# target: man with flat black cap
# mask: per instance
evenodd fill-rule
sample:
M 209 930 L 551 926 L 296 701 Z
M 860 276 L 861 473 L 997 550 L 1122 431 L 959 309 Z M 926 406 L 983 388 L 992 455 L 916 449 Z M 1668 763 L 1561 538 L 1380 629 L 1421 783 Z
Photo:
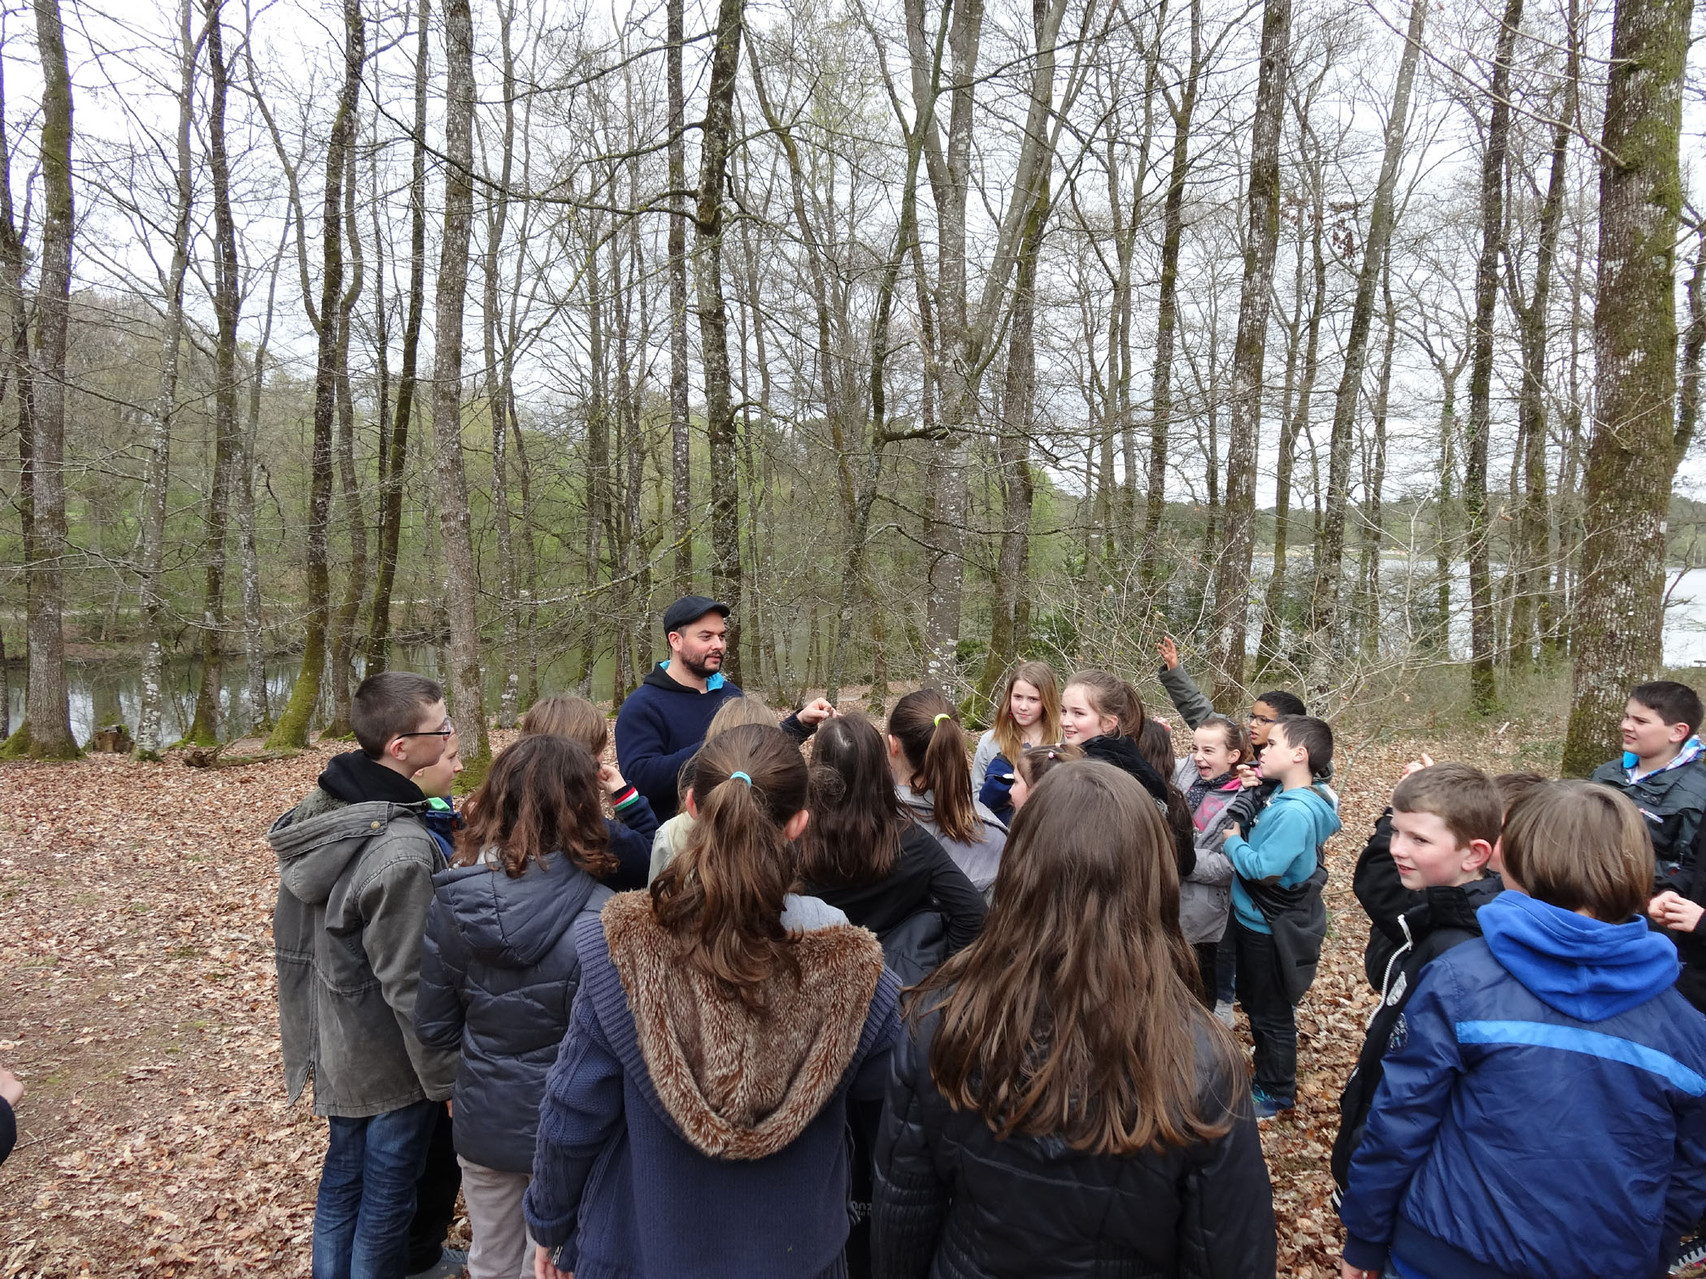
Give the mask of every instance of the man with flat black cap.
M 727 604 L 696 594 L 675 600 L 664 613 L 663 622 L 670 653 L 623 702 L 614 727 L 617 756 L 624 777 L 648 800 L 661 823 L 675 814 L 678 808 L 677 781 L 681 769 L 703 743 L 710 720 L 727 699 L 743 696 L 741 688 L 725 680 L 720 670 L 727 646 L 726 619 L 730 611 Z M 782 721 L 780 727 L 802 741 L 835 710 L 820 697 Z

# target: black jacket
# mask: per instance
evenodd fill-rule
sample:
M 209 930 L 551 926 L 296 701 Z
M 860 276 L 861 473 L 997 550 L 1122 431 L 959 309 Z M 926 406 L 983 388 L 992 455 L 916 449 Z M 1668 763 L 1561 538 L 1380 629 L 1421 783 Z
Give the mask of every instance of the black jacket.
M 1228 1067 L 1215 1065 L 1204 1025 L 1199 1032 L 1198 1097 L 1204 1111 L 1235 1116 L 1225 1136 L 1195 1145 L 1122 1157 L 1093 1155 L 1070 1149 L 1057 1139 L 1015 1137 L 999 1142 L 979 1113 L 952 1110 L 931 1081 L 927 1057 L 937 1018 L 931 1015 L 897 1045 L 876 1152 L 873 1252 L 876 1279 L 974 1279 L 1046 1275 L 1053 1279 L 1185 1279 L 1271 1279 L 1277 1266 L 1272 1194 L 1244 1079 Z
M 1483 934 L 1476 911 L 1503 890 L 1502 880 L 1494 874 L 1462 886 L 1442 886 L 1408 892 L 1417 902 L 1392 918 L 1401 943 L 1392 949 L 1378 986 L 1384 998 L 1370 1021 L 1359 1058 L 1340 1098 L 1340 1129 L 1332 1150 L 1331 1169 L 1339 1187 L 1347 1185 L 1351 1160 L 1360 1141 L 1383 1074 L 1383 1062 L 1404 1009 L 1427 964 L 1451 948 Z M 1390 822 L 1390 809 L 1383 821 Z
M 899 855 L 889 875 L 878 882 L 851 887 L 831 887 L 807 883 L 803 891 L 843 910 L 852 924 L 870 929 L 883 942 L 889 965 L 905 982 L 913 982 L 974 940 L 982 928 L 987 909 L 983 897 L 930 831 L 911 821 L 901 837 Z M 936 944 L 928 955 L 913 954 L 914 947 L 908 943 L 904 956 L 891 953 L 891 938 L 900 941 L 900 927 L 926 913 L 939 917 L 941 927 L 924 930 Z M 923 936 L 915 925 L 903 931 L 909 935 Z
M 547 1074 L 557 1057 L 579 981 L 579 966 L 570 927 L 583 912 L 596 913 L 611 893 L 558 852 L 514 878 L 488 864 L 451 868 L 434 876 L 435 896 L 428 917 L 415 1015 L 415 1029 L 423 1044 L 462 1051 L 454 1093 L 456 1150 L 470 1162 L 498 1170 L 526 1173 L 532 1168 L 539 1106 Z
M 1170 782 L 1162 777 L 1141 754 L 1134 739 L 1122 734 L 1095 736 L 1082 744 L 1086 757 L 1113 765 L 1137 779 L 1161 808 L 1164 821 L 1173 833 L 1177 853 L 1179 878 L 1183 882 L 1196 867 L 1195 832 L 1187 811 L 1182 825 L 1174 822 L 1168 813 L 1168 791 Z
M 1390 852 L 1393 830 L 1392 809 L 1387 806 L 1376 823 L 1374 829 L 1358 858 L 1353 878 L 1353 889 L 1371 924 L 1365 955 L 1365 975 L 1372 989 L 1381 992 L 1389 959 L 1407 941 L 1399 917 L 1427 901 L 1425 892 L 1404 888 Z

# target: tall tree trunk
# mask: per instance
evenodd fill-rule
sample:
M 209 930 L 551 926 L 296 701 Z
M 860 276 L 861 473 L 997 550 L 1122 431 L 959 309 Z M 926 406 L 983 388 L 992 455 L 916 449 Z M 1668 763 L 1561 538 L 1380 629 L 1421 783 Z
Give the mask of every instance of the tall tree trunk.
M 1678 457 L 1686 452 L 1697 430 L 1700 409 L 1703 355 L 1706 351 L 1706 217 L 1695 221 L 1696 248 L 1694 264 L 1685 290 L 1689 319 L 1683 340 L 1683 350 L 1679 380 L 1677 427 L 1676 434 Z
M 1242 701 L 1254 544 L 1256 474 L 1267 329 L 1280 224 L 1281 187 L 1279 153 L 1290 59 L 1291 0 L 1265 0 L 1258 87 L 1254 113 L 1243 276 L 1233 362 L 1226 480 L 1224 548 L 1216 562 L 1214 585 L 1215 623 L 1210 664 L 1218 674 L 1213 698 L 1218 709 L 1232 714 Z
M 507 228 L 509 193 L 513 168 L 515 129 L 515 72 L 511 36 L 513 3 L 499 5 L 504 118 L 500 175 L 495 191 L 489 195 L 482 314 L 485 363 L 484 392 L 488 404 L 493 450 L 493 501 L 498 545 L 502 675 L 498 721 L 499 728 L 514 728 L 518 717 L 521 657 L 512 522 L 508 486 L 508 417 L 505 379 L 500 376 L 498 355 L 503 323 L 498 294 L 501 252 Z
M 1427 0 L 1412 0 L 1405 45 L 1400 61 L 1385 136 L 1385 150 L 1363 250 L 1351 320 L 1345 343 L 1342 373 L 1336 396 L 1328 463 L 1327 499 L 1315 552 L 1315 575 L 1310 622 L 1320 645 L 1330 649 L 1340 598 L 1354 420 L 1361 394 L 1377 283 L 1395 219 L 1395 197 L 1409 107 L 1427 11 Z
M 331 718 L 325 734 L 332 737 L 351 737 L 350 715 L 356 633 L 361 603 L 366 590 L 367 536 L 355 450 L 355 416 L 349 364 L 354 308 L 365 283 L 365 263 L 355 215 L 354 188 L 356 178 L 355 147 L 350 146 L 344 193 L 346 233 L 350 249 L 350 282 L 340 298 L 338 310 L 337 382 L 337 461 L 340 489 L 340 523 L 344 526 L 349 548 L 345 586 L 331 625 L 329 675 L 332 681 Z
M 1499 262 L 1504 240 L 1504 197 L 1510 117 L 1510 63 L 1523 12 L 1523 0 L 1508 0 L 1496 42 L 1489 92 L 1491 111 L 1482 160 L 1480 191 L 1482 245 L 1478 256 L 1475 283 L 1475 309 L 1469 389 L 1470 402 L 1463 497 L 1469 576 L 1471 621 L 1470 688 L 1472 706 L 1478 714 L 1488 715 L 1497 707 L 1495 618 L 1490 565 L 1491 552 L 1487 511 L 1487 473 L 1491 419 L 1491 389 L 1494 355 L 1494 326 L 1499 277 Z
M 733 610 L 728 620 L 728 646 L 723 670 L 737 685 L 741 679 L 740 612 L 742 580 L 740 547 L 738 443 L 732 397 L 727 315 L 722 276 L 723 201 L 731 137 L 733 96 L 744 21 L 744 0 L 720 0 L 703 127 L 694 256 L 711 475 L 712 593 Z
M 444 221 L 435 303 L 435 348 L 432 416 L 438 467 L 437 492 L 445 572 L 444 591 L 450 635 L 450 672 L 455 714 L 461 721 L 461 739 L 473 781 L 482 778 L 491 756 L 485 711 L 477 611 L 478 581 L 472 539 L 469 497 L 461 441 L 461 397 L 463 313 L 467 283 L 472 211 L 472 134 L 475 94 L 472 24 L 468 0 L 449 0 L 446 9 L 447 64 Z
M 366 670 L 370 674 L 381 672 L 389 665 L 392 595 L 400 547 L 403 479 L 405 474 L 410 420 L 417 394 L 417 361 L 424 306 L 426 212 L 426 145 L 429 54 L 429 0 L 418 0 L 412 139 L 413 153 L 410 189 L 410 256 L 409 294 L 394 415 L 385 452 L 387 467 L 382 479 L 375 591 L 372 603 L 366 653 Z
M 691 594 L 693 582 L 691 471 L 691 439 L 689 427 L 688 308 L 686 233 L 687 228 L 684 87 L 683 82 L 684 0 L 666 0 L 666 69 L 668 121 L 668 171 L 670 216 L 667 242 L 670 310 L 670 401 L 673 535 L 676 539 L 673 570 L 675 595 Z M 720 459 L 712 458 L 713 469 L 721 465 Z
M 356 124 L 356 108 L 365 56 L 365 26 L 358 0 L 344 0 L 345 38 L 343 83 L 327 145 L 325 189 L 322 208 L 323 263 L 319 307 L 307 306 L 318 331 L 313 412 L 313 434 L 307 539 L 307 579 L 308 601 L 302 662 L 286 707 L 268 736 L 267 749 L 299 749 L 307 744 L 309 723 L 320 696 L 330 615 L 330 593 L 328 573 L 328 539 L 333 471 L 333 437 L 337 395 L 338 304 L 343 287 L 343 184 Z
M 1177 323 L 1177 280 L 1183 229 L 1183 203 L 1189 167 L 1189 146 L 1201 64 L 1202 0 L 1192 0 L 1190 19 L 1190 51 L 1187 75 L 1178 104 L 1173 110 L 1175 128 L 1169 181 L 1164 206 L 1157 314 L 1157 332 L 1151 384 L 1151 420 L 1147 502 L 1141 550 L 1141 575 L 1151 593 L 1159 589 L 1162 578 L 1160 550 L 1171 418 L 1173 414 L 1172 369 Z
M 71 732 L 62 625 L 64 564 L 69 552 L 64 479 L 65 381 L 74 221 L 72 170 L 72 94 L 58 0 L 33 0 L 38 48 L 44 83 L 41 106 L 40 160 L 45 204 L 37 298 L 38 341 L 32 379 L 34 395 L 32 463 L 35 556 L 30 563 L 27 631 L 29 663 L 25 723 L 15 749 L 36 758 L 74 758 L 81 752 Z
M 1563 773 L 1578 777 L 1617 752 L 1619 714 L 1629 687 L 1658 671 L 1662 657 L 1664 527 L 1678 458 L 1675 433 L 1676 378 L 1675 249 L 1680 211 L 1680 148 L 1682 87 L 1692 8 L 1688 0 L 1622 0 L 1616 5 L 1600 160 L 1600 240 L 1594 326 L 1597 419 L 1588 455 L 1584 497 L 1585 536 L 1573 630 L 1575 657 L 1572 710 L 1563 754 Z
M 17 503 L 27 617 L 31 580 L 29 569 L 36 559 L 34 520 L 34 410 L 32 366 L 29 343 L 30 311 L 23 285 L 26 250 L 16 222 L 11 182 L 11 148 L 6 126 L 3 64 L 0 64 L 0 292 L 3 296 L 9 333 L 4 340 L 4 365 L 12 382 L 16 409 L 15 427 L 18 440 L 19 480 Z M 10 746 L 10 694 L 7 690 L 7 750 Z M 18 745 L 27 745 L 27 738 L 20 738 Z
M 1364 656 L 1371 659 L 1378 655 L 1381 623 L 1380 572 L 1384 530 L 1383 491 L 1387 460 L 1387 423 L 1399 318 L 1391 287 L 1391 254 L 1389 248 L 1381 282 L 1383 302 L 1384 340 L 1373 408 L 1365 478 L 1361 546 L 1358 580 L 1361 597 L 1358 624 Z
M 220 692 L 222 687 L 225 616 L 224 597 L 227 529 L 233 473 L 241 446 L 237 416 L 237 351 L 241 293 L 225 129 L 228 75 L 223 53 L 221 0 L 206 0 L 208 50 L 211 76 L 209 107 L 209 164 L 213 190 L 216 341 L 215 354 L 215 453 L 203 551 L 205 574 L 201 640 L 202 669 L 189 740 L 210 745 L 219 739 Z
M 287 222 L 270 269 L 266 305 L 261 334 L 255 348 L 250 376 L 246 426 L 243 437 L 237 488 L 240 555 L 243 588 L 244 635 L 251 734 L 270 732 L 272 721 L 266 671 L 267 650 L 261 596 L 254 481 L 262 392 L 274 313 L 277 282 L 289 229 Z
M 171 258 L 165 281 L 165 309 L 161 370 L 144 463 L 142 497 L 142 558 L 139 588 L 145 646 L 135 756 L 140 759 L 157 759 L 161 748 L 161 720 L 165 640 L 165 611 L 161 588 L 168 493 L 170 440 L 176 409 L 182 338 L 184 285 L 188 265 L 193 197 L 191 166 L 191 133 L 195 115 L 194 86 L 198 45 L 192 34 L 192 0 L 182 0 L 179 14 L 180 64 L 179 112 L 175 157 L 176 205 Z

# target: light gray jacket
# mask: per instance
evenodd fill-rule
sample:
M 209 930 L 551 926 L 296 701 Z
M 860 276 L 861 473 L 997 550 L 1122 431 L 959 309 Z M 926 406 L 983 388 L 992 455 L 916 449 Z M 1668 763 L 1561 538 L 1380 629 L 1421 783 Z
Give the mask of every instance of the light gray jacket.
M 1180 886 L 1180 923 L 1187 942 L 1193 944 L 1218 942 L 1225 932 L 1231 909 L 1231 887 L 1234 871 L 1231 861 L 1222 850 L 1223 833 L 1231 823 L 1230 802 L 1216 804 L 1206 824 L 1193 812 L 1194 839 L 1197 857 L 1195 869 Z M 1178 760 L 1172 781 L 1185 794 L 1200 776 L 1190 756 Z M 1211 798 L 1225 798 L 1211 792 Z
M 411 805 L 380 802 L 349 804 L 318 788 L 275 823 L 267 837 L 279 858 L 281 882 L 274 922 L 280 1025 L 289 1102 L 294 1103 L 312 1074 L 317 1115 L 361 1118 L 396 1110 L 424 1099 L 441 1100 L 451 1095 L 459 1064 L 459 1052 L 425 1048 L 415 1034 L 414 1015 L 425 921 L 434 894 L 433 875 L 441 862 L 436 842 Z
M 974 842 L 967 843 L 951 839 L 940 830 L 935 820 L 933 795 L 931 791 L 915 792 L 905 785 L 897 784 L 897 793 L 917 821 L 937 839 L 978 891 L 988 897 L 998 870 L 1007 835 L 1007 827 L 984 805 L 974 800 L 974 808 L 983 828 L 981 837 Z

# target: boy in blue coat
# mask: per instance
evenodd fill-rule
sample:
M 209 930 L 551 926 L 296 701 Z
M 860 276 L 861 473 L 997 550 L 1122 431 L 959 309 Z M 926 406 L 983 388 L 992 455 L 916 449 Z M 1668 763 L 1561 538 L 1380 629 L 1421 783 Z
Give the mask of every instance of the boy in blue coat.
M 1347 1234 L 1341 1275 L 1358 1279 L 1390 1269 L 1406 1279 L 1647 1279 L 1665 1273 L 1682 1236 L 1706 1207 L 1706 1023 L 1673 988 L 1678 966 L 1672 943 L 1639 920 L 1651 885 L 1651 849 L 1643 817 L 1629 800 L 1600 785 L 1548 781 L 1512 806 L 1501 837 L 1505 891 L 1477 913 L 1484 936 L 1457 946 L 1430 964 L 1398 1023 L 1340 1212 Z
M 1330 766 L 1333 744 L 1331 730 L 1322 720 L 1301 716 L 1283 716 L 1271 728 L 1259 755 L 1263 777 L 1280 787 L 1255 821 L 1247 840 L 1237 827 L 1228 832 L 1223 848 L 1236 873 L 1232 886 L 1238 999 L 1249 1017 L 1254 1045 L 1254 1104 L 1258 1119 L 1269 1119 L 1295 1105 L 1297 1032 L 1293 1004 L 1283 981 L 1271 924 L 1251 888 L 1259 884 L 1284 895 L 1288 890 L 1301 891 L 1317 869 L 1321 845 L 1341 828 L 1335 801 L 1313 781 Z

